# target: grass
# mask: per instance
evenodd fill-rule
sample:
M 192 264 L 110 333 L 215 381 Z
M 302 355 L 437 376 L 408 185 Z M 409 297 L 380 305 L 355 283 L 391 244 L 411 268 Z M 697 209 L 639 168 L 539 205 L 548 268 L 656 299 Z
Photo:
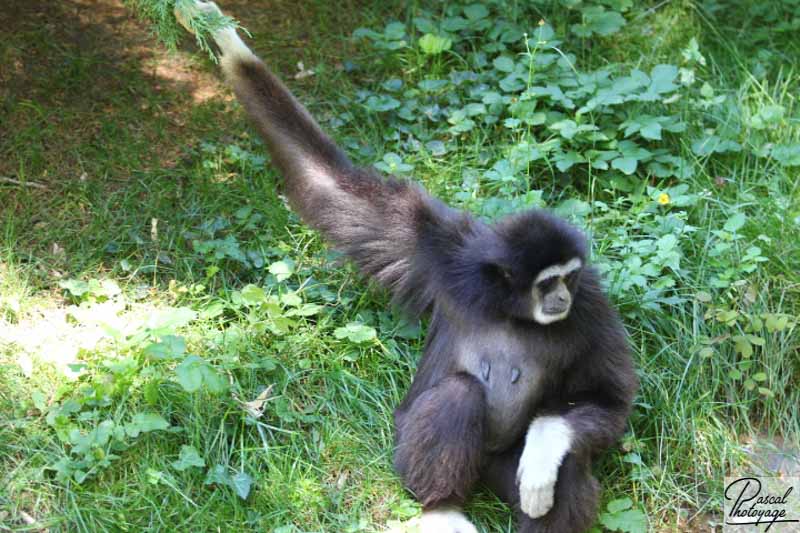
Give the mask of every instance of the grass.
M 392 413 L 411 381 L 426 325 L 407 324 L 380 291 L 370 288 L 287 209 L 275 190 L 277 179 L 239 108 L 216 78 L 216 67 L 193 48 L 171 55 L 111 0 L 78 17 L 75 1 L 42 10 L 30 1 L 0 15 L 0 27 L 17 28 L 2 39 L 0 58 L 11 74 L 0 73 L 0 175 L 23 183 L 0 182 L 0 487 L 0 530 L 166 530 L 371 531 L 420 512 L 391 469 Z M 465 133 L 453 133 L 447 121 L 426 126 L 431 139 L 445 142 L 446 156 L 410 147 L 395 115 L 355 102 L 361 90 L 380 96 L 383 81 L 397 77 L 409 87 L 424 79 L 444 78 L 464 64 L 456 55 L 429 57 L 414 45 L 389 52 L 350 37 L 358 26 L 382 30 L 389 21 L 425 16 L 426 5 L 281 3 L 263 9 L 251 4 L 226 6 L 253 34 L 253 44 L 360 163 L 370 164 L 395 151 L 433 193 L 485 215 L 515 202 L 537 202 L 571 213 L 593 236 L 594 252 L 630 334 L 643 384 L 626 439 L 598 467 L 606 502 L 627 496 L 646 513 L 651 531 L 712 530 L 720 521 L 723 475 L 756 469 L 769 447 L 800 450 L 800 342 L 796 318 L 800 312 L 800 168 L 759 153 L 775 145 L 800 144 L 800 105 L 797 101 L 800 52 L 792 33 L 776 29 L 793 16 L 744 5 L 714 11 L 714 3 L 643 4 L 623 13 L 628 23 L 612 37 L 565 41 L 561 46 L 583 71 L 608 65 L 622 73 L 668 63 L 695 69 L 700 82 L 681 89 L 681 99 L 664 108 L 645 102 L 629 103 L 630 115 L 667 113 L 688 125 L 645 146 L 666 149 L 692 164 L 693 176 L 659 178 L 640 167 L 633 176 L 577 165 L 563 172 L 551 161 L 530 163 L 530 179 L 510 183 L 482 174 L 522 142 L 541 141 L 542 129 L 511 129 L 480 123 Z M 489 494 L 479 493 L 467 510 L 486 532 L 512 530 L 509 512 Z M 581 13 L 545 6 L 532 12 L 512 1 L 503 15 L 518 22 L 543 17 L 563 36 Z M 691 144 L 708 129 L 743 146 L 739 151 L 704 154 Z M 186 384 L 206 370 L 222 384 L 187 392 Z M 759 129 L 752 120 L 770 106 L 782 106 L 782 116 Z M 687 63 L 682 53 L 694 36 L 707 64 Z M 195 449 L 204 466 L 175 466 L 186 445 Z M 616 126 L 625 118 L 597 112 L 585 123 Z M 170 427 L 150 431 L 141 414 L 156 414 Z M 96 433 L 106 419 L 122 432 L 103 441 Z M 452 17 L 455 7 L 427 6 L 436 18 Z M 477 39 L 454 43 L 459 54 L 482 45 Z M 179 371 L 188 353 L 202 357 L 199 366 Z M 87 435 L 97 439 L 85 456 L 75 451 Z M 316 75 L 294 81 L 299 60 Z M 165 338 L 185 343 L 185 350 L 160 344 Z M 268 389 L 267 403 L 246 405 Z M 77 414 L 64 411 L 72 400 L 80 404 Z M 699 89 L 708 80 L 713 96 Z

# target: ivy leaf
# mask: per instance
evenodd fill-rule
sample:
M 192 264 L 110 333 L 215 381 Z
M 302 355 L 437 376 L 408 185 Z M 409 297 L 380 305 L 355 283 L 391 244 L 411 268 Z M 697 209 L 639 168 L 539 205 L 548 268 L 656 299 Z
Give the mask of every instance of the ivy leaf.
M 679 87 L 674 82 L 679 73 L 678 69 L 675 65 L 659 64 L 652 69 L 650 74 L 651 82 L 650 88 L 647 90 L 660 94 L 673 91 Z
M 607 509 L 610 514 L 615 514 L 620 512 L 631 508 L 633 504 L 632 500 L 628 497 L 617 499 L 612 501 L 607 504 Z
M 707 135 L 694 141 L 691 146 L 694 153 L 700 156 L 707 156 L 714 153 L 735 152 L 739 152 L 741 149 L 741 145 L 732 140 L 724 140 L 715 135 Z
M 256 306 L 266 301 L 266 294 L 263 288 L 252 284 L 247 284 L 241 291 L 242 302 L 246 305 L 251 306 Z
M 176 367 L 176 375 L 179 383 L 185 391 L 192 393 L 200 389 L 204 385 L 211 394 L 218 394 L 227 390 L 227 382 L 210 364 L 200 357 L 195 355 L 190 355 Z
M 160 360 L 177 358 L 183 355 L 186 350 L 186 344 L 183 337 L 171 335 L 167 335 L 162 337 L 160 342 L 149 344 L 144 350 L 145 355 L 153 359 Z
M 611 164 L 612 168 L 620 171 L 627 175 L 631 175 L 635 172 L 638 165 L 638 161 L 634 158 L 624 157 L 619 157 L 612 160 Z
M 735 233 L 744 226 L 746 220 L 746 216 L 742 213 L 736 213 L 729 218 L 726 222 L 724 226 L 724 230 L 731 233 Z
M 302 316 L 306 317 L 315 315 L 319 313 L 325 307 L 321 305 L 314 303 L 307 303 L 296 309 L 292 309 L 286 312 L 286 317 L 297 316 Z
M 414 169 L 413 165 L 404 163 L 400 155 L 393 152 L 388 152 L 383 157 L 382 161 L 376 162 L 373 166 L 384 172 L 391 174 L 397 174 L 408 173 Z
M 372 340 L 376 338 L 376 330 L 369 326 L 355 322 L 351 322 L 345 326 L 338 328 L 333 332 L 336 339 L 347 339 L 354 343 L 360 344 Z
M 574 121 L 569 119 L 565 119 L 554 123 L 549 126 L 551 130 L 552 129 L 559 132 L 561 136 L 567 139 L 572 139 L 578 131 L 578 126 Z
M 291 307 L 298 307 L 302 304 L 302 300 L 300 296 L 295 292 L 289 292 L 281 295 L 280 300 L 284 305 Z
M 791 145 L 777 145 L 772 149 L 771 156 L 783 166 L 800 166 L 800 144 L 793 144 Z
M 474 21 L 479 20 L 485 18 L 489 15 L 489 11 L 484 5 L 479 3 L 475 3 L 465 7 L 464 10 L 465 15 L 469 20 Z
M 405 32 L 405 25 L 400 22 L 391 22 L 385 27 L 384 34 L 385 37 L 390 40 L 400 40 L 404 38 Z
M 383 112 L 399 108 L 401 106 L 401 102 L 391 96 L 385 95 L 372 95 L 367 98 L 364 105 L 367 109 L 374 112 Z
M 590 37 L 594 34 L 605 36 L 611 35 L 619 31 L 622 26 L 625 25 L 625 20 L 620 13 L 613 11 L 608 11 L 602 6 L 593 6 L 583 9 L 583 18 L 582 23 L 573 25 L 571 29 L 577 36 L 586 38 Z
M 499 71 L 509 73 L 514 71 L 515 65 L 513 59 L 507 56 L 498 56 L 493 62 L 494 67 Z
M 183 360 L 176 368 L 176 375 L 179 383 L 186 392 L 194 393 L 201 388 L 203 381 L 203 373 L 200 367 L 204 362 L 201 358 L 195 355 L 190 355 Z
M 244 472 L 238 472 L 230 481 L 230 485 L 241 499 L 246 500 L 250 492 L 253 480 L 249 475 Z
M 74 298 L 79 299 L 85 294 L 89 292 L 89 284 L 84 281 L 72 279 L 61 281 L 59 283 L 59 287 L 69 292 Z
M 193 467 L 205 467 L 205 462 L 198 452 L 194 447 L 187 445 L 183 445 L 181 448 L 178 460 L 171 463 L 172 467 L 179 471 L 183 471 Z
M 129 436 L 134 438 L 138 437 L 141 433 L 145 433 L 154 431 L 167 429 L 170 425 L 162 416 L 156 413 L 136 413 L 131 422 L 125 425 L 125 431 Z
M 228 386 L 228 383 L 216 369 L 215 369 L 207 363 L 200 368 L 203 376 L 203 381 L 209 392 L 213 394 L 220 394 L 226 391 Z
M 780 123 L 785 113 L 786 109 L 782 105 L 771 104 L 763 107 L 754 115 L 750 118 L 749 123 L 752 128 L 762 130 L 768 128 L 773 125 Z
M 288 259 L 286 259 L 270 264 L 268 271 L 275 276 L 279 282 L 281 282 L 289 278 L 294 272 L 294 262 Z
M 575 151 L 571 151 L 565 152 L 559 151 L 553 154 L 553 157 L 556 163 L 556 167 L 561 171 L 564 172 L 576 164 L 585 162 L 585 159 L 582 155 Z
M 204 485 L 221 485 L 226 486 L 230 484 L 230 477 L 227 473 L 225 466 L 220 464 L 218 464 L 208 470 L 206 477 L 204 481 Z
M 150 318 L 147 323 L 147 328 L 155 332 L 162 332 L 166 333 L 171 332 L 180 327 L 187 325 L 197 317 L 197 313 L 189 308 L 183 307 L 166 310 Z
M 640 509 L 631 509 L 615 513 L 604 513 L 600 515 L 599 520 L 602 525 L 608 529 L 625 533 L 646 533 L 647 529 L 647 517 Z

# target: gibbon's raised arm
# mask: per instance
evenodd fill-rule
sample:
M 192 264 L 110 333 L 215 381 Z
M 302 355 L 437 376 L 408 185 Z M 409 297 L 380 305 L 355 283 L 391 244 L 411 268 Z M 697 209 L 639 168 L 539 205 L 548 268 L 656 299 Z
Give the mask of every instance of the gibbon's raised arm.
M 471 219 L 447 207 L 414 184 L 392 178 L 384 179 L 372 171 L 356 167 L 341 150 L 321 129 L 306 109 L 299 103 L 285 86 L 246 45 L 233 28 L 226 28 L 213 34 L 222 54 L 221 66 L 236 95 L 262 135 L 274 164 L 280 169 L 285 181 L 285 192 L 291 204 L 305 222 L 317 229 L 340 250 L 357 263 L 361 270 L 392 291 L 394 298 L 411 310 L 420 311 L 430 306 L 433 294 L 430 277 L 432 261 L 442 262 L 442 244 L 455 253 L 459 243 L 472 225 Z M 196 2 L 199 10 L 219 11 L 213 2 Z

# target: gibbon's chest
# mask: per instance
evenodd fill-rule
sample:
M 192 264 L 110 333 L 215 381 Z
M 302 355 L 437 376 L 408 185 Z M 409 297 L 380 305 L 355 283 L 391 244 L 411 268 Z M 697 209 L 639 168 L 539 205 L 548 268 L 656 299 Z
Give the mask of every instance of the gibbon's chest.
M 465 335 L 458 344 L 456 354 L 458 370 L 474 375 L 484 386 L 487 405 L 486 421 L 487 425 L 487 450 L 493 452 L 503 451 L 518 440 L 526 431 L 535 407 L 541 396 L 544 374 L 547 344 L 529 336 L 523 337 L 511 331 L 498 329 L 480 332 L 475 331 Z

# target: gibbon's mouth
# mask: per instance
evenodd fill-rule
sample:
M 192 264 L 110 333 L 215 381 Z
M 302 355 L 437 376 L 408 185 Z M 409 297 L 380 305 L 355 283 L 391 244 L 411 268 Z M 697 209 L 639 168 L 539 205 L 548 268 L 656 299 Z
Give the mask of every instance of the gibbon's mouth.
M 569 313 L 569 306 L 564 309 L 534 309 L 533 319 L 540 324 L 546 325 L 565 319 Z

